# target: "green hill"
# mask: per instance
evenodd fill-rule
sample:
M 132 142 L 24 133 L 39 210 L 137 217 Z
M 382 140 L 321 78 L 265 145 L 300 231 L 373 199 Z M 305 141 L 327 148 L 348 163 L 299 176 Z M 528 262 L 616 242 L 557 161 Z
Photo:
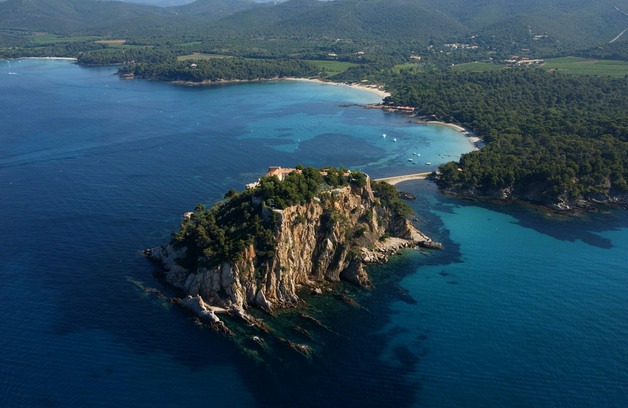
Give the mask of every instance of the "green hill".
M 164 8 L 120 2 L 105 2 L 85 0 L 9 0 L 0 4 L 0 27 L 7 29 L 54 33 L 66 35 L 75 34 L 98 33 L 102 32 L 104 27 L 116 27 L 119 31 L 124 31 L 133 26 L 140 20 L 143 25 L 155 20 L 166 22 L 169 18 L 174 17 L 174 13 Z
M 478 35 L 505 41 L 521 41 L 537 35 L 548 35 L 552 43 L 567 47 L 585 48 L 608 42 L 628 26 L 628 16 L 620 10 L 628 10 L 628 0 L 530 0 L 526 1 L 504 0 L 442 0 L 436 3 L 429 0 L 338 0 L 334 1 L 294 0 L 278 3 L 257 3 L 250 0 L 202 0 L 176 7 L 161 7 L 112 1 L 78 0 L 10 0 L 0 3 L 0 28 L 12 30 L 43 31 L 61 34 L 126 33 L 141 32 L 146 29 L 178 32 L 199 33 L 240 38 L 249 38 L 257 36 L 300 39 L 335 38 L 383 41 L 409 40 L 420 41 L 462 38 Z
M 205 17 L 213 17 L 218 18 L 238 12 L 256 7 L 256 3 L 250 0 L 196 0 L 198 1 L 172 8 L 176 13 L 180 13 Z
M 319 37 L 362 39 L 366 38 L 383 40 L 404 38 L 425 39 L 431 36 L 448 36 L 466 31 L 464 25 L 450 17 L 424 6 L 419 2 L 409 2 L 405 0 L 381 1 L 377 0 L 365 1 L 349 0 L 329 2 L 322 2 L 314 0 L 293 0 L 274 6 L 268 6 L 236 14 L 223 20 L 219 24 L 220 28 L 238 27 L 240 34 L 257 34 L 279 36 L 299 36 L 307 38 Z
M 219 23 L 218 27 L 226 30 L 237 28 L 239 35 L 251 35 L 258 34 L 284 36 L 320 37 L 398 39 L 450 38 L 469 35 L 502 36 L 510 40 L 514 37 L 529 37 L 546 34 L 556 41 L 585 46 L 608 42 L 628 26 L 628 16 L 618 11 L 615 7 L 628 10 L 628 1 L 622 0 L 615 2 L 604 0 L 593 2 L 586 0 L 530 0 L 525 2 L 510 0 L 488 0 L 480 1 L 444 0 L 437 3 L 427 0 L 338 0 L 331 2 L 321 2 L 314 0 L 291 0 L 281 4 L 250 10 L 230 16 Z
M 162 7 L 114 1 L 80 0 L 9 0 L 0 3 L 0 30 L 18 30 L 53 33 L 63 35 L 105 34 L 122 35 L 155 30 L 180 32 L 236 12 L 258 6 L 254 2 L 246 0 L 199 0 L 190 4 L 174 7 Z

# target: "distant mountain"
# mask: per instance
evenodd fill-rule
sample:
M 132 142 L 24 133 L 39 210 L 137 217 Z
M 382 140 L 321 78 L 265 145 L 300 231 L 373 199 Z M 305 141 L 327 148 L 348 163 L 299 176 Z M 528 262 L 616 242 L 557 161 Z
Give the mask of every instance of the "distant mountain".
M 80 34 L 103 34 L 114 33 L 119 35 L 123 34 L 141 32 L 146 29 L 175 30 L 204 21 L 207 22 L 239 11 L 258 6 L 257 3 L 247 0 L 198 0 L 190 4 L 174 7 L 161 7 L 129 2 L 93 0 L 8 0 L 0 3 L 0 29 L 10 29 L 32 31 L 41 31 L 65 35 Z
M 438 0 L 339 0 L 328 2 L 313 0 L 290 0 L 277 5 L 238 13 L 220 21 L 220 28 L 227 30 L 235 27 L 241 35 L 257 34 L 347 37 L 368 37 L 393 39 L 412 38 L 452 38 L 456 36 L 478 34 L 506 36 L 525 34 L 548 34 L 558 41 L 592 44 L 608 41 L 628 26 L 628 16 L 615 8 L 628 10 L 628 0 Z
M 179 6 L 195 2 L 195 0 L 110 0 L 113 1 L 120 1 L 128 3 L 132 3 L 152 5 L 166 7 Z M 251 0 L 251 2 L 258 3 L 277 3 L 282 2 L 287 0 Z M 2 2 L 7 0 L 0 0 Z
M 113 33 L 120 35 L 147 32 L 201 32 L 215 36 L 228 35 L 232 38 L 276 38 L 281 37 L 293 39 L 342 38 L 377 41 L 394 41 L 408 39 L 423 41 L 463 38 L 473 35 L 499 39 L 505 42 L 529 39 L 534 35 L 548 35 L 554 43 L 584 48 L 607 42 L 614 38 L 628 26 L 628 0 L 385 0 L 342 0 L 328 1 L 306 0 L 290 0 L 283 2 L 262 2 L 251 0 L 198 0 L 191 3 L 172 7 L 160 7 L 128 2 L 87 0 L 8 0 L 0 3 L 0 29 L 43 31 L 62 34 Z M 156 4 L 174 3 L 179 4 L 187 0 L 136 0 Z
M 64 34 L 98 32 L 100 27 L 107 26 L 126 27 L 131 26 L 139 20 L 146 22 L 156 19 L 164 22 L 174 15 L 171 11 L 159 7 L 117 2 L 82 0 L 8 0 L 0 4 L 0 27 L 4 28 L 33 31 L 41 31 Z
M 470 29 L 487 34 L 499 34 L 506 35 L 510 32 L 525 29 L 535 34 L 548 34 L 558 41 L 570 43 L 593 44 L 609 41 L 620 32 L 628 26 L 628 16 L 615 8 L 618 7 L 628 11 L 628 0 L 528 0 L 524 1 L 506 0 L 473 1 L 467 2 L 460 0 L 451 0 L 443 2 L 452 8 L 448 11 L 467 24 Z M 465 2 L 468 5 L 483 3 L 482 7 L 464 7 Z
M 251 0 L 197 0 L 193 2 L 179 7 L 173 8 L 176 12 L 183 13 L 190 15 L 220 17 L 233 14 L 237 12 L 254 8 L 258 6 L 258 4 Z
M 396 0 L 341 0 L 326 2 L 315 0 L 292 0 L 272 6 L 261 7 L 229 16 L 218 23 L 221 29 L 229 30 L 237 27 L 240 34 L 280 36 L 289 36 L 345 38 L 371 38 L 390 39 L 411 37 L 424 39 L 434 35 L 450 34 L 458 34 L 466 31 L 465 26 L 454 18 L 422 5 L 420 1 Z
M 196 0 L 110 0 L 112 1 L 119 1 L 127 3 L 131 3 L 151 5 L 155 6 L 168 7 L 179 6 L 191 3 Z M 108 2 L 109 0 L 103 0 Z

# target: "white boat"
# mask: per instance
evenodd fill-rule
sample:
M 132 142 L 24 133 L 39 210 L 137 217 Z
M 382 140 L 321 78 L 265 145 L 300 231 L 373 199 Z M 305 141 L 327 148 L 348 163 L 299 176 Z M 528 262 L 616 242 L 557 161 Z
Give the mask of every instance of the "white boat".
M 396 142 L 398 140 L 395 138 L 393 138 L 393 142 Z
M 386 138 L 386 134 L 385 133 L 381 135 L 383 136 L 381 137 Z
M 413 162 L 413 159 L 411 158 L 406 159 L 410 162 Z
M 431 165 L 433 163 L 429 162 L 424 163 L 427 165 Z

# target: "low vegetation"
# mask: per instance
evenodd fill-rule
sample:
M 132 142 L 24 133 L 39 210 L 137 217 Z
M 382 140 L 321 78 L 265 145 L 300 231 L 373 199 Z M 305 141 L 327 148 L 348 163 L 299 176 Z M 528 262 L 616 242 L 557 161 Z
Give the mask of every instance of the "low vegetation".
M 332 77 L 343 73 L 350 68 L 358 66 L 358 64 L 350 62 L 342 61 L 318 60 L 307 60 L 307 62 L 317 67 L 319 71 L 319 75 L 322 77 Z
M 576 75 L 583 75 L 606 76 L 622 78 L 628 76 L 628 61 L 594 59 L 578 57 L 563 57 L 557 58 L 546 59 L 543 68 L 551 71 L 555 70 L 561 73 Z

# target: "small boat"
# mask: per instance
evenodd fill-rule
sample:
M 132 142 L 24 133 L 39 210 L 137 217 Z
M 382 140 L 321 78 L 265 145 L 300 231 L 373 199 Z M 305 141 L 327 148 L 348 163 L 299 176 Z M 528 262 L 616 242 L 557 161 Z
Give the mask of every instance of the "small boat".
M 410 162 L 413 162 L 413 159 L 411 158 L 406 159 Z
M 398 140 L 395 138 L 393 138 L 393 142 L 396 142 Z
M 385 133 L 381 135 L 383 136 L 381 137 L 386 138 L 386 134 Z
M 433 163 L 429 162 L 424 163 L 427 165 L 431 165 Z

